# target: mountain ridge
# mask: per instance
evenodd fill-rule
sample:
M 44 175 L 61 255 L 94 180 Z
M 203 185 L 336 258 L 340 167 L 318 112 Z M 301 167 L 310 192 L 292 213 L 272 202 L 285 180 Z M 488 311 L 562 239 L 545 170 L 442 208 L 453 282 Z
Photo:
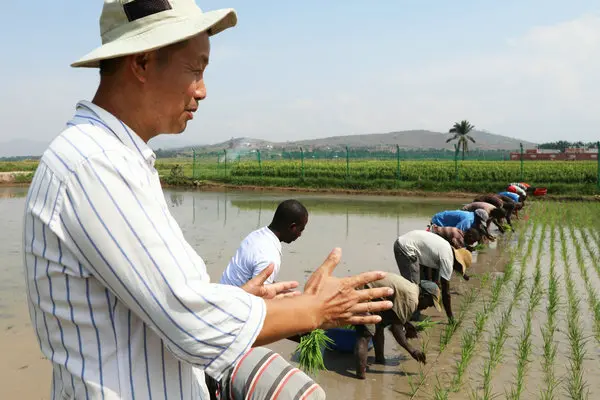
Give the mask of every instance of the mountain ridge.
M 346 145 L 351 148 L 389 149 L 394 150 L 397 144 L 401 149 L 414 150 L 453 149 L 454 141 L 446 144 L 446 139 L 451 138 L 452 134 L 423 130 L 407 130 L 379 133 L 341 135 L 319 138 L 277 142 L 247 137 L 236 137 L 217 143 L 192 145 L 193 139 L 176 136 L 162 135 L 150 141 L 148 145 L 156 151 L 160 149 L 185 152 L 193 149 L 200 153 L 207 152 L 221 151 L 225 149 L 261 149 L 265 148 L 286 150 L 302 147 L 308 149 L 344 149 Z M 516 138 L 475 130 L 471 134 L 477 143 L 469 143 L 469 150 L 518 150 L 521 142 L 525 148 L 533 148 L 538 144 Z M 24 139 L 14 139 L 0 144 L 0 157 L 40 156 L 51 141 L 46 142 Z

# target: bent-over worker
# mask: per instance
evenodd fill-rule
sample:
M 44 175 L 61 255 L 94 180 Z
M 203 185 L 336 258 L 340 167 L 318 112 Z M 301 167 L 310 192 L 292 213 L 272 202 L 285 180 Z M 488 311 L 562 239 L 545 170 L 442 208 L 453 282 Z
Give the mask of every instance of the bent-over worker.
M 429 229 L 432 233 L 439 235 L 450 243 L 452 247 L 457 249 L 462 248 L 466 248 L 470 251 L 474 251 L 473 245 L 481 240 L 480 232 L 474 228 L 471 228 L 465 232 L 455 227 L 442 227 L 435 225 L 431 225 Z
M 397 265 L 402 276 L 417 285 L 423 278 L 435 281 L 440 285 L 442 292 L 442 300 L 448 319 L 453 320 L 450 295 L 449 284 L 453 271 L 457 271 L 466 280 L 470 280 L 466 270 L 471 266 L 472 256 L 466 248 L 455 249 L 444 239 L 437 234 L 423 230 L 413 230 L 399 237 L 394 243 L 394 253 Z M 426 275 L 431 272 L 431 279 Z
M 433 305 L 439 312 L 440 288 L 433 282 L 424 280 L 414 283 L 397 274 L 390 273 L 383 279 L 369 283 L 364 287 L 373 288 L 385 286 L 394 288 L 394 294 L 386 299 L 393 301 L 393 307 L 389 310 L 378 313 L 382 318 L 381 323 L 365 325 L 356 325 L 357 339 L 355 346 L 356 373 L 359 379 L 365 379 L 367 364 L 368 344 L 370 339 L 373 338 L 376 363 L 385 363 L 384 350 L 384 328 L 390 325 L 390 330 L 397 342 L 401 346 L 416 360 L 424 364 L 426 363 L 426 355 L 420 350 L 411 346 L 407 339 L 418 337 L 417 329 L 408 321 L 417 310 L 423 310 Z
M 456 227 L 464 232 L 472 228 L 479 230 L 482 235 L 492 240 L 495 238 L 489 234 L 487 230 L 486 225 L 489 216 L 486 211 L 481 209 L 473 212 L 461 210 L 449 210 L 436 213 L 431 220 L 431 224 L 443 227 Z
M 486 229 L 488 229 L 492 223 L 496 226 L 501 233 L 504 233 L 505 231 L 502 225 L 504 220 L 506 216 L 504 209 L 495 206 L 489 203 L 485 202 L 473 202 L 465 205 L 461 210 L 474 212 L 477 210 L 481 209 L 485 210 L 489 217 L 487 221 Z

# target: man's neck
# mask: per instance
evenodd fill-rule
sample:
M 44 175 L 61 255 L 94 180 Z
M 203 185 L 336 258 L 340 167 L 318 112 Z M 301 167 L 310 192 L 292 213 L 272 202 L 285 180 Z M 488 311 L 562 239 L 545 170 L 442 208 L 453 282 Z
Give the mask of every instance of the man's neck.
M 152 128 L 147 125 L 148 119 L 143 116 L 140 108 L 132 105 L 140 104 L 139 99 L 132 98 L 127 94 L 138 92 L 132 88 L 125 88 L 121 87 L 116 91 L 113 84 L 101 83 L 92 101 L 92 103 L 110 113 L 127 125 L 131 129 L 146 143 L 151 139 L 157 135 Z
M 281 239 L 279 231 L 271 225 L 269 225 L 268 228 L 278 239 L 281 243 Z

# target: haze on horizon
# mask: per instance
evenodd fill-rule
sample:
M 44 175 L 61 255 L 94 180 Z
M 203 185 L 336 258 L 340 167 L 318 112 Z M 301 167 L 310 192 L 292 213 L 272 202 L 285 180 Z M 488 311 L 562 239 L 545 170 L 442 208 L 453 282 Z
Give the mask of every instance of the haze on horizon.
M 274 141 L 298 140 L 332 136 L 423 129 L 445 133 L 456 120 L 467 119 L 478 129 L 534 142 L 565 140 L 594 141 L 600 139 L 600 114 L 597 100 L 600 87 L 600 3 L 590 0 L 572 1 L 548 0 L 485 2 L 471 0 L 416 2 L 386 0 L 375 3 L 355 0 L 320 2 L 313 0 L 296 3 L 271 0 L 196 1 L 205 10 L 232 7 L 238 12 L 238 26 L 212 38 L 211 62 L 205 77 L 209 94 L 186 131 L 175 140 L 185 144 L 215 143 L 241 136 Z M 34 8 L 28 2 L 10 2 L 4 5 L 4 20 L 0 42 L 5 54 L 0 65 L 1 93 L 0 142 L 21 139 L 48 142 L 60 132 L 78 100 L 92 98 L 98 81 L 97 69 L 72 69 L 68 64 L 100 44 L 98 21 L 103 2 L 66 0 L 59 2 L 38 2 Z

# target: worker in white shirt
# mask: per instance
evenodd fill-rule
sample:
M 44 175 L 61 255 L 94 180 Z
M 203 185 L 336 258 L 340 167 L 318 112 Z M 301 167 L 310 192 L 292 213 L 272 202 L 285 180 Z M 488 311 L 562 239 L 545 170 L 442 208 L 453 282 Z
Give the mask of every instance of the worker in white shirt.
M 244 239 L 226 268 L 219 283 L 241 287 L 272 263 L 275 269 L 264 284 L 271 284 L 276 280 L 281 266 L 281 255 L 282 249 L 281 242 L 292 243 L 300 237 L 308 222 L 308 210 L 297 200 L 289 199 L 280 203 L 277 208 L 270 224 L 252 232 Z

